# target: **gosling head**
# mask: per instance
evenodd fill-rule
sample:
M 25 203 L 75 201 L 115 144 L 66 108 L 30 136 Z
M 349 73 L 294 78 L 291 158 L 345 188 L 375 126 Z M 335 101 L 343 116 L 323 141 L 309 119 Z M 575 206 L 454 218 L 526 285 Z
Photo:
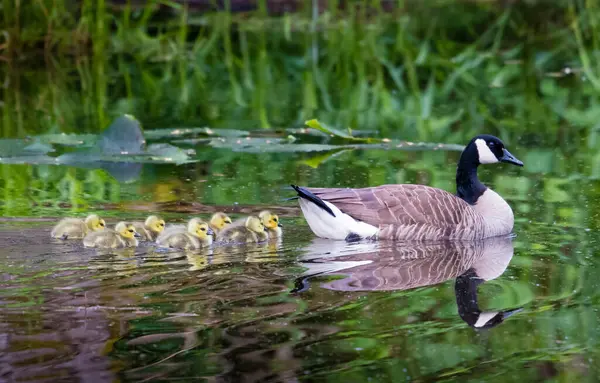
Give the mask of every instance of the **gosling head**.
M 224 213 L 222 212 L 216 212 L 211 218 L 210 223 L 209 223 L 212 228 L 217 230 L 221 230 L 226 226 L 232 223 L 232 222 L 231 218 Z
M 115 227 L 115 231 L 122 237 L 127 239 L 131 239 L 135 237 L 139 237 L 140 236 L 137 232 L 135 228 L 132 224 L 125 222 L 119 222 Z
M 261 233 L 265 231 L 266 229 L 261 219 L 255 216 L 251 216 L 249 217 L 248 217 L 245 223 L 245 227 L 249 230 L 256 233 Z
M 523 162 L 514 157 L 505 147 L 503 142 L 497 137 L 490 135 L 479 135 L 472 139 L 463 152 L 463 156 L 466 154 L 474 160 L 476 160 L 476 165 L 481 164 L 489 164 L 501 162 L 509 163 L 519 166 L 523 166 Z
M 214 233 L 207 223 L 198 218 L 194 218 L 189 221 L 187 229 L 188 233 L 204 241 L 210 236 Z
M 274 214 L 267 210 L 266 210 L 259 212 L 259 217 L 266 228 L 272 230 L 276 230 L 277 227 L 282 227 L 281 223 L 280 223 L 278 215 Z
M 90 230 L 95 231 L 104 230 L 106 225 L 104 220 L 99 217 L 99 216 L 95 214 L 91 214 L 86 217 L 85 222 L 86 225 Z
M 164 230 L 165 226 L 165 221 L 162 219 L 154 215 L 151 215 L 146 219 L 144 224 L 146 228 L 156 233 L 160 233 Z

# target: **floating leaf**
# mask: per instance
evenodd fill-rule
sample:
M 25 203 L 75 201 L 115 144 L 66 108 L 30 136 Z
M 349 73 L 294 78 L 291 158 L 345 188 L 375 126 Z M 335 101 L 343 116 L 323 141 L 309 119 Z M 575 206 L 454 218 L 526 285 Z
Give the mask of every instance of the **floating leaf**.
M 59 134 L 47 134 L 34 137 L 33 139 L 41 143 L 52 145 L 72 146 L 80 148 L 83 147 L 91 147 L 97 144 L 98 139 L 98 135 L 92 134 L 69 134 L 61 133 Z
M 185 128 L 159 129 L 149 130 L 145 132 L 145 137 L 152 140 L 179 138 L 183 137 L 200 135 L 212 137 L 242 137 L 249 136 L 250 132 L 241 130 L 231 129 L 214 129 L 206 127 L 200 128 Z
M 96 147 L 101 153 L 141 153 L 144 149 L 146 143 L 143 134 L 140 123 L 133 117 L 129 115 L 119 117 L 101 134 L 100 139 Z
M 312 119 L 305 122 L 306 125 L 311 128 L 336 137 L 350 140 L 354 140 L 363 141 L 364 139 L 357 138 L 348 133 L 345 133 L 339 130 L 330 127 L 320 122 L 316 119 Z
M 30 139 L 0 139 L 0 158 L 4 159 L 10 157 L 23 156 L 21 157 L 42 155 L 52 151 L 53 149 L 47 145 L 36 145 L 35 142 Z

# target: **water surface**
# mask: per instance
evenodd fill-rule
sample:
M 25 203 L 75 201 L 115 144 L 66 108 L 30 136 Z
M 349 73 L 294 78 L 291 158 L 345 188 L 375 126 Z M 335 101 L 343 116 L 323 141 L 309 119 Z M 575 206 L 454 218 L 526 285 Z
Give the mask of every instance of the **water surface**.
M 0 165 L 4 177 L 0 189 L 4 194 L 0 232 L 0 350 L 0 376 L 11 381 L 165 381 L 201 379 L 226 382 L 291 381 L 447 381 L 459 378 L 471 381 L 544 380 L 594 381 L 598 373 L 598 276 L 597 189 L 594 179 L 566 180 L 568 165 L 540 168 L 539 152 L 562 158 L 566 155 L 557 150 L 521 146 L 515 143 L 508 148 L 527 164 L 522 170 L 506 165 L 488 166 L 480 172 L 482 179 L 507 199 L 516 213 L 515 238 L 460 244 L 341 243 L 314 238 L 291 197 L 287 184 L 357 187 L 387 183 L 418 182 L 453 191 L 454 170 L 459 151 L 349 151 L 313 164 L 315 153 L 248 153 L 202 148 L 200 162 L 184 165 L 145 164 L 136 179 L 119 183 L 107 170 L 43 165 Z M 48 239 L 52 218 L 97 210 L 111 223 L 159 212 L 171 222 L 181 222 L 192 214 L 206 217 L 215 210 L 225 210 L 235 217 L 259 211 L 266 206 L 281 215 L 285 233 L 283 240 L 261 245 L 224 247 L 190 253 L 160 251 L 145 245 L 133 250 L 107 252 L 85 249 L 76 241 L 65 243 Z

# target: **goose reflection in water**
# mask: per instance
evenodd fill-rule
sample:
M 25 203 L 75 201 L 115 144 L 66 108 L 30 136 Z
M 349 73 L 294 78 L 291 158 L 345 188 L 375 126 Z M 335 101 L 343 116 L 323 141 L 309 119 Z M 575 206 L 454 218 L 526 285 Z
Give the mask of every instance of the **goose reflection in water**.
M 296 281 L 296 287 L 292 292 L 301 292 L 309 289 L 309 279 L 318 275 L 335 274 L 343 274 L 345 278 L 323 283 L 321 287 L 339 291 L 381 291 L 404 290 L 439 284 L 456 277 L 455 290 L 459 316 L 469 325 L 479 329 L 497 326 L 510 316 L 522 310 L 521 308 L 486 312 L 480 310 L 477 297 L 477 289 L 480 284 L 498 277 L 503 274 L 512 258 L 514 251 L 512 237 L 496 237 L 474 242 L 402 243 L 369 243 L 349 244 L 317 238 L 305 249 L 306 255 L 300 263 L 308 269 Z

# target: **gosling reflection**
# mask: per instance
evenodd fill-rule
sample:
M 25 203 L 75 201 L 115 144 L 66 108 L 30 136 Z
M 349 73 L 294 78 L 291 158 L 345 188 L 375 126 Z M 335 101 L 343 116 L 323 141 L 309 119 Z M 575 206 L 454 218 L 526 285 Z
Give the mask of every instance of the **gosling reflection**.
M 438 284 L 456 278 L 455 292 L 458 306 L 459 315 L 466 323 L 475 328 L 490 328 L 502 323 L 506 318 L 522 309 L 488 312 L 481 311 L 478 306 L 477 289 L 480 284 L 498 277 L 504 273 L 514 253 L 512 237 L 497 237 L 475 242 L 403 243 L 387 243 L 383 242 L 341 246 L 331 241 L 325 242 L 321 239 L 315 240 L 306 249 L 308 254 L 303 258 L 302 265 L 308 269 L 297 281 L 293 292 L 302 292 L 309 288 L 309 279 L 319 275 L 340 274 L 346 277 L 321 284 L 325 288 L 338 291 L 378 291 L 405 290 Z

